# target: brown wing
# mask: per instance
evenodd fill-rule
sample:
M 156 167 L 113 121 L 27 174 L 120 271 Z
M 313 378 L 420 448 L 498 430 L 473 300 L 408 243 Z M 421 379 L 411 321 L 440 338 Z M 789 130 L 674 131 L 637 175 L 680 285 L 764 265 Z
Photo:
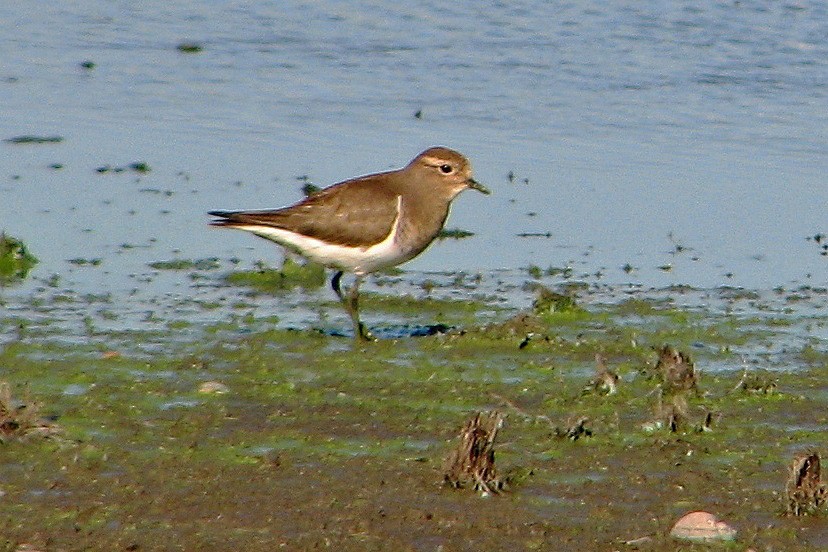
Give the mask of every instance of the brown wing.
M 380 242 L 388 235 L 397 216 L 398 201 L 396 193 L 378 184 L 374 178 L 367 177 L 341 183 L 325 189 L 294 205 L 276 210 L 244 211 L 214 211 L 209 214 L 223 218 L 211 223 L 216 226 L 243 228 L 251 225 L 276 227 L 322 240 L 343 245 L 357 245 Z

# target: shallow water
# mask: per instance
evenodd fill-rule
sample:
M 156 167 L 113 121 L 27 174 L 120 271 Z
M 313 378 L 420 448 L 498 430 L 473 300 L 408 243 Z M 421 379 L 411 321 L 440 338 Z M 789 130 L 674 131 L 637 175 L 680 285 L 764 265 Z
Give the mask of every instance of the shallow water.
M 474 231 L 472 239 L 442 242 L 405 267 L 412 271 L 517 269 L 528 265 L 568 267 L 610 284 L 771 287 L 824 283 L 825 258 L 807 237 L 827 229 L 823 212 L 828 195 L 822 180 L 828 166 L 825 105 L 828 13 L 822 4 L 806 2 L 708 2 L 652 7 L 622 1 L 587 7 L 581 3 L 509 2 L 483 8 L 472 2 L 414 7 L 376 1 L 369 4 L 293 2 L 216 2 L 198 5 L 88 1 L 47 9 L 28 3 L 0 6 L 0 99 L 4 107 L 0 139 L 30 134 L 65 138 L 58 144 L 0 144 L 0 228 L 24 240 L 42 261 L 35 273 L 43 279 L 57 273 L 79 293 L 112 293 L 115 299 L 147 284 L 148 262 L 170 258 L 237 257 L 245 267 L 260 259 L 279 260 L 278 248 L 245 234 L 207 229 L 207 209 L 276 207 L 300 198 L 300 175 L 322 186 L 359 174 L 401 166 L 427 146 L 443 143 L 466 153 L 494 195 L 465 194 L 458 199 L 449 225 Z M 192 293 L 191 281 L 168 279 L 158 293 Z M 116 168 L 145 161 L 151 172 L 95 172 L 100 167 Z M 102 259 L 98 269 L 80 269 L 66 263 L 73 258 Z M 200 44 L 202 52 L 189 54 L 176 50 L 182 41 Z M 522 233 L 550 233 L 549 237 L 518 237 Z

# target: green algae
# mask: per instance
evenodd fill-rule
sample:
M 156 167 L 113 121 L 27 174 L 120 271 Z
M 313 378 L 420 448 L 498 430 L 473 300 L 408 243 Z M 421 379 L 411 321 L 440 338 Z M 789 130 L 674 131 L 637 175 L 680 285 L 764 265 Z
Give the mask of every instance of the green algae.
M 533 310 L 536 315 L 541 315 L 553 313 L 559 313 L 576 312 L 580 310 L 575 299 L 572 295 L 560 293 L 556 292 L 538 284 L 534 286 L 536 293 L 536 297 L 533 303 Z
M 140 174 L 144 174 L 150 172 L 151 170 L 150 166 L 145 162 L 141 161 L 139 162 L 134 162 L 129 164 L 128 167 L 135 172 Z
M 100 258 L 93 258 L 89 259 L 85 258 L 73 258 L 66 261 L 72 265 L 81 266 L 98 266 L 104 261 Z
M 449 239 L 453 239 L 457 240 L 466 238 L 474 236 L 474 232 L 469 231 L 457 228 L 453 229 L 447 229 L 443 228 L 439 233 L 437 237 L 438 240 Z
M 195 260 L 187 259 L 180 259 L 165 261 L 156 261 L 148 264 L 150 267 L 157 270 L 197 270 L 201 271 L 219 269 L 220 265 L 217 258 L 208 258 Z
M 463 319 L 467 321 L 474 315 L 483 310 L 488 310 L 483 302 L 474 298 L 464 299 L 440 299 L 432 297 L 423 298 L 410 295 L 393 295 L 374 293 L 360 293 L 360 306 L 366 310 L 403 314 L 418 318 L 428 318 L 432 320 L 439 321 L 444 318 L 441 314 L 455 321 Z
M 21 135 L 6 139 L 3 141 L 13 144 L 36 144 L 59 143 L 63 141 L 63 136 L 50 136 L 28 135 Z
M 143 161 L 138 161 L 136 162 L 132 162 L 125 166 L 121 166 L 103 165 L 96 168 L 95 171 L 100 174 L 111 173 L 116 174 L 123 173 L 129 170 L 142 175 L 149 173 L 152 170 L 149 164 Z
M 27 246 L 20 240 L 1 232 L 0 233 L 0 286 L 17 283 L 25 279 L 31 270 L 37 264 L 38 259 L 28 251 Z
M 199 53 L 203 51 L 203 47 L 201 44 L 193 42 L 180 42 L 175 48 L 180 52 L 190 54 Z
M 315 289 L 324 286 L 326 281 L 325 268 L 321 265 L 309 262 L 303 264 L 287 258 L 280 269 L 270 269 L 262 267 L 257 270 L 249 271 L 233 271 L 225 277 L 228 284 L 246 286 L 263 293 L 275 294 L 298 287 L 306 289 Z

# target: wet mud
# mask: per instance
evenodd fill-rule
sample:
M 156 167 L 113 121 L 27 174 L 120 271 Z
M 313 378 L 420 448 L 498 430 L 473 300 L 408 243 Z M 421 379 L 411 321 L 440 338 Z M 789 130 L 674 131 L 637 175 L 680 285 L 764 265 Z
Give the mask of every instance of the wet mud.
M 572 301 L 538 302 L 536 286 L 523 286 L 526 308 L 508 308 L 485 293 L 445 284 L 443 298 L 422 291 L 395 295 L 395 283 L 386 281 L 366 294 L 364 306 L 382 340 L 362 345 L 310 325 L 285 325 L 250 313 L 260 295 L 228 300 L 240 314 L 216 316 L 212 324 L 157 309 L 145 324 L 118 331 L 101 328 L 119 313 L 91 300 L 74 308 L 89 315 L 84 325 L 65 325 L 64 312 L 33 298 L 28 305 L 7 301 L 1 316 L 0 379 L 9 385 L 5 402 L 16 407 L 37 402 L 37 418 L 28 425 L 51 429 L 19 436 L 8 430 L 2 440 L 0 550 L 273 550 L 694 550 L 705 546 L 678 543 L 668 536 L 673 523 L 689 511 L 708 510 L 737 530 L 735 541 L 721 546 L 736 550 L 819 550 L 828 545 L 825 513 L 787 516 L 786 482 L 793 457 L 823 447 L 828 435 L 828 356 L 817 337 L 828 322 L 825 290 L 759 292 L 677 289 L 640 291 L 549 286 Z M 493 493 L 445 484 L 445 461 L 457 447 L 459 431 L 474 413 L 494 411 L 504 415 L 493 449 L 499 491 Z M 693 366 L 694 385 L 678 385 L 659 361 L 667 344 L 680 366 Z M 326 328 L 348 327 L 322 289 L 316 309 L 332 313 Z M 663 409 L 677 392 L 684 393 L 679 422 L 671 424 Z M 217 295 L 241 293 L 221 275 L 213 274 Z M 385 328 L 435 328 L 436 332 L 381 331 Z M 81 301 L 61 292 L 68 305 Z M 225 311 L 203 303 L 208 313 Z

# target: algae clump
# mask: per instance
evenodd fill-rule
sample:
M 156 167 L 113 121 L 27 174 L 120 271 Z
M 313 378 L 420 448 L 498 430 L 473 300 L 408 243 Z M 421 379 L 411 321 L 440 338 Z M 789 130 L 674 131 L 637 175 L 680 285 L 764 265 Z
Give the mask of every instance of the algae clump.
M 307 289 L 315 289 L 323 286 L 326 280 L 324 266 L 309 262 L 301 264 L 287 257 L 280 269 L 267 269 L 262 267 L 258 270 L 232 272 L 225 278 L 229 284 L 249 286 L 261 292 L 270 293 L 291 289 L 297 286 Z
M 23 242 L 4 233 L 0 233 L 0 285 L 7 285 L 19 282 L 25 279 L 30 271 L 37 263 L 38 259 L 30 253 Z

